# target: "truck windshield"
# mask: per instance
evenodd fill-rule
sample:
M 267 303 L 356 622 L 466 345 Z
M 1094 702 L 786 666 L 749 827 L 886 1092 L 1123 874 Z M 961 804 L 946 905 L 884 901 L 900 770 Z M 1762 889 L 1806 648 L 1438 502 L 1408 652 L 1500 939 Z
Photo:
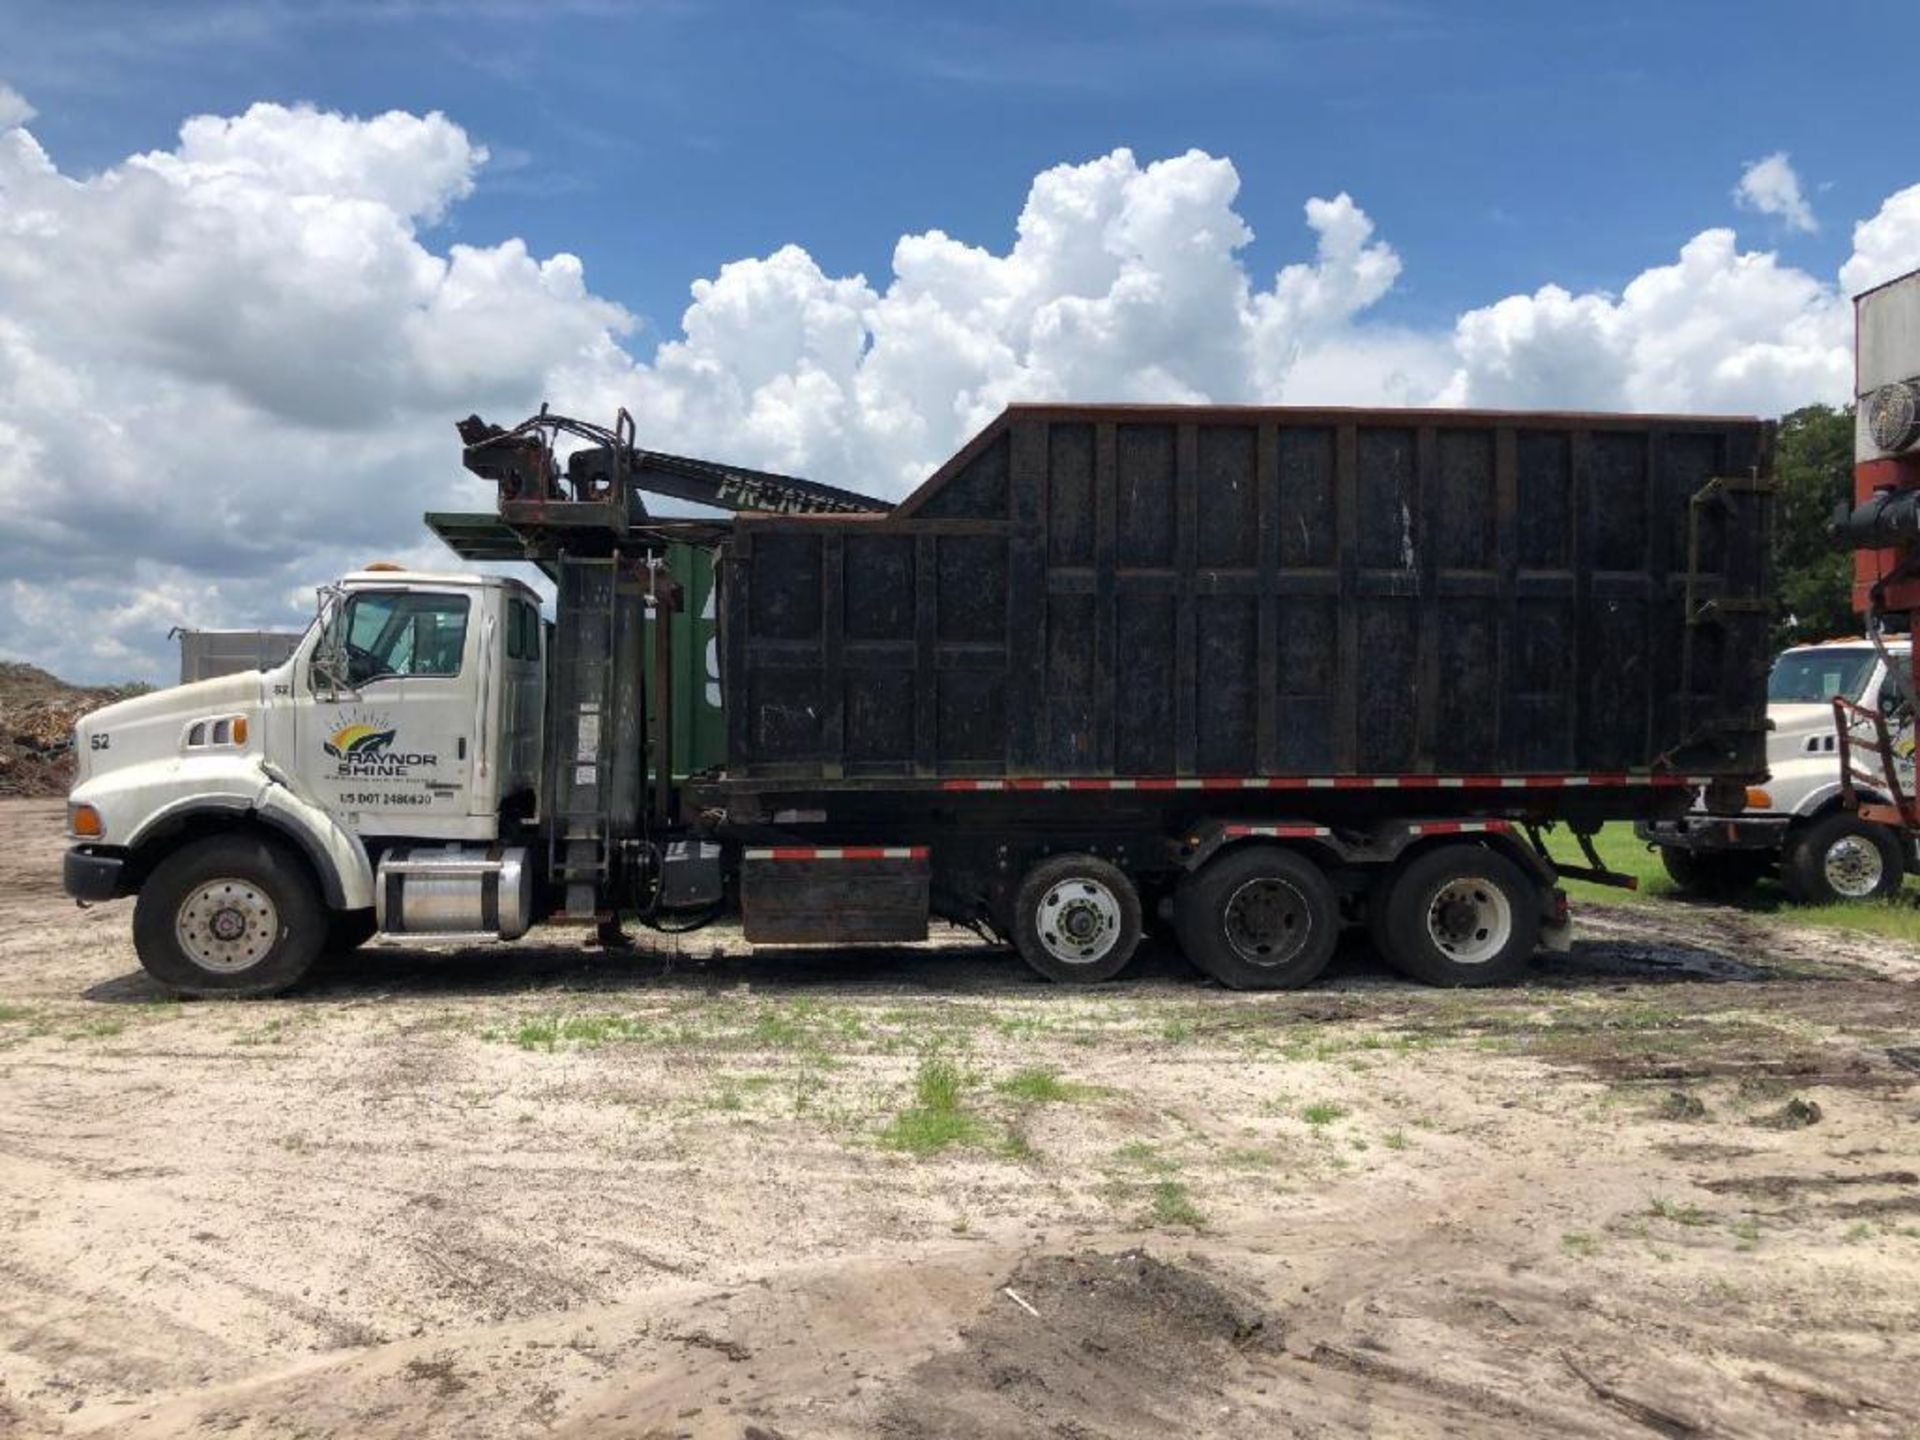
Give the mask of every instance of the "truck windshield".
M 1857 701 L 1875 669 L 1876 655 L 1872 648 L 1825 648 L 1784 654 L 1776 660 L 1769 677 L 1768 697 L 1769 703 L 1824 703 L 1839 695 Z
M 354 594 L 329 616 L 323 646 L 337 647 L 345 656 L 348 683 L 358 685 L 391 677 L 422 676 L 452 677 L 459 673 L 467 626 L 468 602 L 467 597 L 424 592 L 360 592 Z

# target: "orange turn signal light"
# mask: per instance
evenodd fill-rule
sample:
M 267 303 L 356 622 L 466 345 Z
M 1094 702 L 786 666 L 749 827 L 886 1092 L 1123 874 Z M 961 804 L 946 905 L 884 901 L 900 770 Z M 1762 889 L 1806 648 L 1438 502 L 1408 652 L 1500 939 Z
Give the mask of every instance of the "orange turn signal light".
M 1745 792 L 1746 808 L 1754 810 L 1771 810 L 1773 806 L 1773 799 L 1767 790 L 1756 787 L 1748 787 Z
M 84 838 L 98 838 L 104 835 L 104 825 L 99 813 L 92 805 L 71 802 L 68 807 L 68 829 L 70 834 Z
M 234 718 L 231 723 L 231 739 L 233 744 L 237 746 L 245 745 L 248 737 L 248 720 L 243 716 Z

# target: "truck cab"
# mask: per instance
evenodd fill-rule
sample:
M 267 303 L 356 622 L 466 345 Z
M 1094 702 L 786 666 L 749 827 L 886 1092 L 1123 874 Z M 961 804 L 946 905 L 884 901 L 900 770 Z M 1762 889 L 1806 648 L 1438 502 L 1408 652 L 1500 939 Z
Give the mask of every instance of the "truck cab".
M 67 889 L 84 900 L 139 894 L 134 928 L 144 961 L 171 985 L 195 993 L 247 993 L 281 988 L 328 943 L 354 943 L 401 921 L 409 897 L 416 915 L 439 915 L 442 929 L 525 928 L 525 856 L 504 845 L 539 809 L 545 679 L 543 627 L 537 593 L 515 579 L 373 567 L 324 588 L 316 618 L 284 663 L 135 697 L 92 713 L 76 727 L 77 772 L 68 811 Z
M 1767 782 L 1747 791 L 1748 808 L 1736 815 L 1710 814 L 1701 806 L 1680 820 L 1642 823 L 1638 833 L 1658 848 L 1670 876 L 1685 890 L 1724 894 L 1737 891 L 1774 872 L 1793 897 L 1808 904 L 1865 899 L 1896 892 L 1915 860 L 1910 843 L 1892 828 L 1863 818 L 1845 805 L 1833 700 L 1841 697 L 1867 709 L 1898 710 L 1886 660 L 1868 639 L 1846 639 L 1792 647 L 1777 656 L 1768 678 Z M 1894 733 L 1895 769 L 1910 793 L 1913 767 L 1911 727 Z M 1886 656 L 1901 667 L 1908 663 L 1911 645 L 1903 640 L 1886 645 Z M 1856 748 L 1877 745 L 1874 736 L 1849 732 Z M 1861 786 L 1864 799 L 1885 799 Z

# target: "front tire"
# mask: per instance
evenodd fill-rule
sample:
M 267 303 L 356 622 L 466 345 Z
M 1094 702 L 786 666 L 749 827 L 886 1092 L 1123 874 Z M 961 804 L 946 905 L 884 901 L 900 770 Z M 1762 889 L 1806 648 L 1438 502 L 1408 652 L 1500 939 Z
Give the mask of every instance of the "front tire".
M 1792 899 L 1810 905 L 1873 899 L 1892 894 L 1900 888 L 1905 873 L 1905 857 L 1897 838 L 1886 828 L 1846 812 L 1835 812 L 1820 818 L 1788 840 L 1782 855 L 1781 878 Z
M 1538 889 L 1514 862 L 1488 847 L 1465 843 L 1446 845 L 1417 854 L 1384 882 L 1386 890 L 1374 898 L 1373 935 L 1388 961 L 1410 977 L 1437 987 L 1487 986 L 1512 980 L 1524 970 L 1540 942 L 1541 903 Z
M 134 941 L 142 966 L 161 984 L 181 996 L 251 998 L 278 993 L 299 982 L 319 955 L 328 937 L 328 918 L 303 863 L 288 849 L 257 836 L 236 834 L 209 837 L 183 847 L 158 864 L 141 889 L 134 910 Z
M 1139 943 L 1142 931 L 1141 903 L 1135 886 L 1119 868 L 1092 855 L 1072 854 L 1053 857 L 1034 865 L 1017 892 L 1011 926 L 1016 949 L 1035 971 L 1059 984 L 1099 983 L 1113 978 L 1125 968 Z
M 1743 896 L 1755 886 L 1766 872 L 1768 858 L 1764 853 L 1743 851 L 1703 853 L 1676 846 L 1660 846 L 1661 861 L 1669 877 L 1681 892 L 1702 897 L 1731 899 Z
M 1176 918 L 1183 951 L 1197 968 L 1231 989 L 1299 989 L 1317 978 L 1332 958 L 1339 931 L 1338 904 L 1330 883 L 1319 867 L 1301 854 L 1268 846 L 1242 846 L 1219 856 L 1183 882 L 1176 901 Z

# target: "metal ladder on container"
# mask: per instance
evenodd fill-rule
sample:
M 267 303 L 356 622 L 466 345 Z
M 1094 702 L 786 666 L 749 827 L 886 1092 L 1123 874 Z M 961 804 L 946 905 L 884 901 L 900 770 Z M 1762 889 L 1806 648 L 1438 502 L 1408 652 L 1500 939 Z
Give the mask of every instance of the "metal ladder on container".
M 551 677 L 555 745 L 549 759 L 549 788 L 553 809 L 549 836 L 548 875 L 564 887 L 563 919 L 578 921 L 596 920 L 611 871 L 613 851 L 612 797 L 609 786 L 613 701 L 610 691 L 616 669 L 618 576 L 616 559 L 569 557 L 562 551 L 556 606 L 556 646 Z

